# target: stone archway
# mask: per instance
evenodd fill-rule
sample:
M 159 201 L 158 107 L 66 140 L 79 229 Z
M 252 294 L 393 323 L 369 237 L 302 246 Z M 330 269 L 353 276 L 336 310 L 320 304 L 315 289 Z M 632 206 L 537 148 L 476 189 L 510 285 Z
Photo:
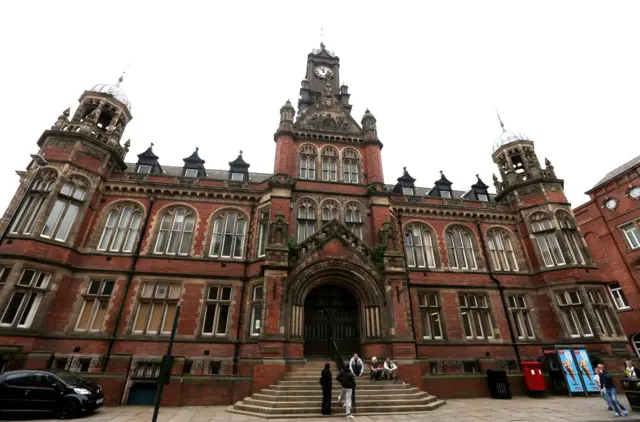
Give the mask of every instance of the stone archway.
M 330 322 L 328 317 L 319 311 L 323 306 L 328 308 L 334 318 L 347 325 L 346 329 L 334 333 L 343 346 L 339 348 L 342 354 L 357 352 L 363 340 L 382 340 L 385 324 L 383 317 L 386 302 L 383 285 L 370 271 L 359 265 L 336 258 L 331 258 L 312 263 L 298 270 L 288 285 L 286 295 L 289 306 L 290 324 L 289 334 L 292 339 L 303 340 L 305 344 L 305 355 L 323 355 L 322 350 L 328 350 L 328 342 L 329 326 L 334 329 L 337 324 Z M 354 331 L 354 338 L 348 341 L 345 334 Z M 306 337 L 310 337 L 308 345 Z M 322 341 L 327 345 L 323 348 Z M 351 312 L 346 310 L 351 306 Z M 350 349 L 344 351 L 342 347 Z

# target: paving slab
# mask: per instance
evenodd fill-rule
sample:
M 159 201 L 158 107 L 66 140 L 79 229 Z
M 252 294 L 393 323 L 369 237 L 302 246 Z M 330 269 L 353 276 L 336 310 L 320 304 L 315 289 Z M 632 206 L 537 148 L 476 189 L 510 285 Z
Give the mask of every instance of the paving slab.
M 631 413 L 627 418 L 615 418 L 613 412 L 606 411 L 606 404 L 600 397 L 582 398 L 553 397 L 540 399 L 517 397 L 511 400 L 471 399 L 448 399 L 446 405 L 436 410 L 419 414 L 364 416 L 355 415 L 355 420 L 366 422 L 380 421 L 415 422 L 421 421 L 438 422 L 465 422 L 469 421 L 484 422 L 596 422 L 613 420 L 630 421 L 640 421 L 640 414 Z M 193 407 L 169 407 L 161 409 L 158 420 L 162 422 L 227 422 L 268 421 L 264 418 L 228 413 L 227 406 Z M 153 409 L 149 407 L 124 406 L 122 407 L 105 407 L 91 415 L 74 419 L 79 422 L 150 422 L 153 414 Z M 303 418 L 271 419 L 271 421 L 288 422 L 318 422 L 346 420 L 343 413 L 331 417 Z M 57 421 L 44 416 L 34 415 L 28 418 L 0 414 L 0 421 L 11 420 L 37 420 L 42 422 Z M 623 404 L 627 406 L 626 398 L 619 396 Z

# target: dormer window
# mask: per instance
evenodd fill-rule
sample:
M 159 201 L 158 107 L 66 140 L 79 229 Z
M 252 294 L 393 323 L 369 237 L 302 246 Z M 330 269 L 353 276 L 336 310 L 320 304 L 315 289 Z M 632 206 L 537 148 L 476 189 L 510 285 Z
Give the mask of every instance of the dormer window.
M 477 194 L 478 198 L 478 200 L 484 202 L 488 202 L 489 200 L 489 199 L 488 195 L 484 194 Z
M 234 181 L 243 181 L 244 179 L 244 174 L 242 173 L 233 172 L 231 175 L 231 180 Z
M 144 174 L 150 174 L 152 169 L 152 166 L 148 165 L 139 165 L 137 171 L 137 173 Z
M 440 192 L 440 196 L 443 198 L 452 199 L 451 192 L 447 190 L 443 190 L 441 191 Z
M 410 187 L 403 187 L 402 190 L 403 190 L 403 194 L 407 196 L 414 196 L 415 194 L 414 188 Z
M 187 177 L 198 177 L 198 170 L 196 169 L 185 169 L 184 176 Z

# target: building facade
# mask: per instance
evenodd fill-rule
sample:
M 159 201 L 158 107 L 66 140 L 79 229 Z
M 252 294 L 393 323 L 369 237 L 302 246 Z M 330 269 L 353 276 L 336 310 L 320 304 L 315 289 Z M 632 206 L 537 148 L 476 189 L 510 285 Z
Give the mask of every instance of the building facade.
M 640 355 L 640 155 L 605 175 L 587 194 L 591 197 L 589 201 L 574 210 L 579 226 L 584 235 L 593 258 L 599 268 L 602 279 L 607 282 L 608 290 L 629 341 L 633 344 L 636 358 Z
M 104 385 L 109 404 L 138 403 L 152 396 L 176 313 L 180 308 L 171 377 L 164 400 L 172 404 L 227 404 L 266 387 L 309 358 L 327 356 L 327 339 L 330 334 L 344 356 L 358 351 L 364 358 L 391 356 L 398 362 L 403 380 L 443 397 L 483 395 L 486 391 L 485 368 L 500 367 L 519 375 L 518 360 L 541 360 L 544 348 L 559 344 L 584 346 L 604 359 L 614 359 L 627 342 L 604 281 L 600 277 L 551 162 L 540 165 L 533 142 L 521 133 L 502 130 L 491 155 L 500 173 L 493 177 L 494 195 L 478 176 L 467 190 L 455 190 L 442 171 L 432 187 L 420 187 L 405 168 L 395 184 L 385 184 L 381 162 L 383 145 L 378 136 L 375 117 L 367 110 L 359 123 L 351 114 L 350 92 L 339 80 L 339 58 L 323 46 L 308 55 L 306 78 L 302 81 L 297 112 L 289 101 L 282 108 L 274 139 L 276 152 L 273 174 L 253 173 L 241 153 L 225 170 L 207 169 L 197 149 L 178 167 L 165 165 L 150 147 L 133 162 L 125 162 L 131 144 L 121 137 L 132 116 L 131 106 L 120 85 L 98 85 L 83 93 L 73 116 L 68 108 L 37 141 L 39 152 L 22 176 L 16 193 L 4 216 L 0 255 L 0 346 L 3 368 L 54 366 L 84 372 Z

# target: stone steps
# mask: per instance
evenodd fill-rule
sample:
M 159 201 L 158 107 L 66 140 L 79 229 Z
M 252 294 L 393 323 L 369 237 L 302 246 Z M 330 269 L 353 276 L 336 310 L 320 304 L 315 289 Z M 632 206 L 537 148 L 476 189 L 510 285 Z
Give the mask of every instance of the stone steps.
M 322 390 L 319 384 L 320 371 L 324 368 L 324 361 L 317 361 L 309 363 L 293 372 L 285 374 L 284 379 L 226 409 L 230 412 L 269 419 L 282 418 L 316 418 L 320 416 L 320 412 L 322 397 Z M 371 415 L 410 414 L 431 411 L 445 404 L 445 402 L 399 380 L 391 381 L 382 380 L 374 381 L 367 376 L 357 377 L 356 402 L 356 415 Z M 337 399 L 340 389 L 339 383 L 334 381 L 332 396 L 332 409 L 336 415 L 344 414 L 344 409 Z M 336 375 L 333 366 L 331 371 Z

